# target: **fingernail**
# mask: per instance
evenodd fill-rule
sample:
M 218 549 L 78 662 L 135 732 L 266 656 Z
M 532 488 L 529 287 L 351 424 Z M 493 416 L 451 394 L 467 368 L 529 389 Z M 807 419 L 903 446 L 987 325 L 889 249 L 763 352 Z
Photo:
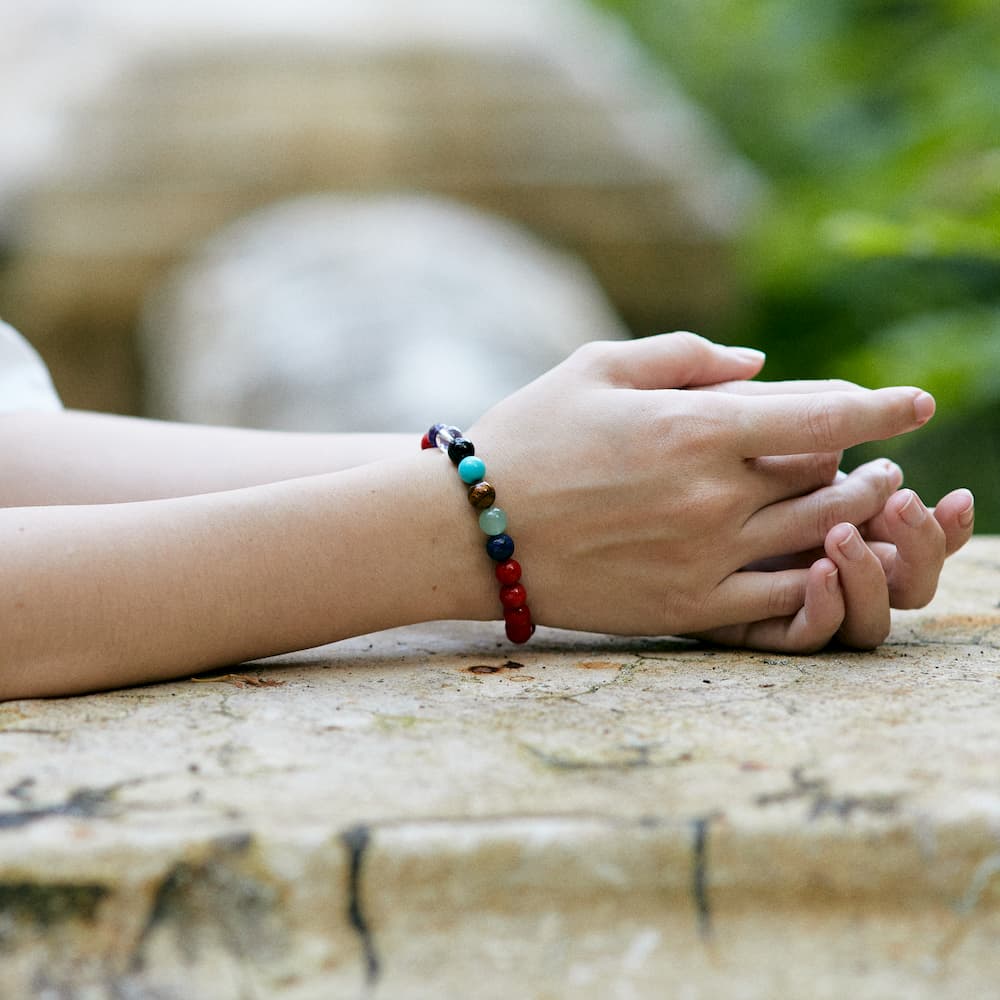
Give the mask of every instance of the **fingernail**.
M 835 568 L 825 576 L 825 581 L 826 589 L 831 594 L 837 594 L 839 590 L 839 578 L 838 570 Z
M 970 490 L 964 489 L 960 491 L 967 495 L 967 507 L 958 513 L 958 522 L 962 528 L 968 528 L 973 524 L 975 516 L 974 501 L 974 497 Z
M 928 392 L 921 391 L 914 399 L 913 403 L 914 413 L 917 420 L 921 424 L 925 423 L 934 415 L 936 404 L 932 396 Z
M 914 491 L 907 491 L 909 495 L 903 505 L 899 510 L 900 518 L 909 526 L 915 528 L 923 523 L 927 515 L 926 509 Z
M 764 352 L 752 348 L 742 347 L 731 347 L 729 350 L 748 362 L 759 363 L 765 360 L 766 356 Z
M 837 547 L 848 560 L 857 561 L 863 557 L 865 550 L 865 545 L 860 536 L 852 526 L 845 533 L 845 537 L 837 543 Z
M 897 489 L 903 481 L 904 477 L 904 473 L 900 466 L 890 460 L 886 459 L 883 464 L 886 472 L 893 484 L 893 489 Z

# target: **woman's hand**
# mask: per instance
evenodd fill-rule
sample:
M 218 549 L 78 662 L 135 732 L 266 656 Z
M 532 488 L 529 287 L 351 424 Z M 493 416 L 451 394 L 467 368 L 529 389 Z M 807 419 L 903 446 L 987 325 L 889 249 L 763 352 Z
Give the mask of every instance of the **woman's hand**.
M 524 559 L 525 577 L 536 622 L 569 628 L 632 634 L 678 634 L 798 615 L 828 575 L 824 567 L 742 572 L 758 561 L 821 546 L 835 525 L 874 520 L 900 483 L 901 473 L 891 462 L 874 462 L 831 484 L 837 453 L 850 445 L 900 434 L 921 426 L 934 413 L 932 397 L 916 388 L 847 391 L 843 387 L 783 394 L 701 393 L 676 390 L 751 377 L 762 359 L 740 355 L 690 334 L 671 334 L 632 342 L 591 344 L 487 413 L 468 433 L 485 458 Z
M 960 549 L 973 534 L 974 504 L 971 492 L 961 488 L 948 494 L 933 510 L 929 510 L 913 490 L 901 490 L 890 497 L 882 511 L 860 531 L 850 523 L 836 525 L 826 536 L 823 555 L 806 557 L 808 579 L 803 606 L 793 615 L 703 632 L 697 637 L 719 644 L 797 653 L 815 652 L 835 639 L 849 647 L 870 650 L 885 640 L 890 630 L 890 608 L 915 608 L 925 606 L 933 597 L 945 558 Z M 803 563 L 802 555 L 772 562 L 772 569 Z

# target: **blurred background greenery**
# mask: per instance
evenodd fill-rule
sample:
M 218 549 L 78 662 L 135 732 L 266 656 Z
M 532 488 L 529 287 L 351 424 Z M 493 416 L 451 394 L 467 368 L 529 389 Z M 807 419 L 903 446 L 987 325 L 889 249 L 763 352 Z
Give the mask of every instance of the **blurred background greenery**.
M 685 89 L 713 114 L 730 139 L 765 175 L 772 189 L 765 210 L 737 249 L 750 299 L 723 329 L 699 331 L 716 339 L 749 344 L 768 351 L 767 378 L 839 376 L 868 385 L 918 384 L 935 393 L 940 407 L 932 425 L 917 435 L 856 451 L 847 465 L 884 453 L 903 463 L 908 483 L 932 502 L 953 486 L 968 485 L 977 495 L 977 531 L 1000 532 L 1000 40 L 1000 4 L 991 0 L 597 0 L 597 5 L 619 14 Z

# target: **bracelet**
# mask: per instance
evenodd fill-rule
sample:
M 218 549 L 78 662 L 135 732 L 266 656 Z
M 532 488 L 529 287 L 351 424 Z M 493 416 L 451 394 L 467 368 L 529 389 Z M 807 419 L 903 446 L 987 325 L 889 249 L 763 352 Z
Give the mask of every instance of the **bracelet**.
M 506 635 L 510 641 L 520 644 L 526 642 L 536 630 L 528 607 L 525 586 L 520 582 L 522 571 L 520 564 L 513 559 L 514 541 L 506 531 L 507 519 L 505 510 L 495 505 L 496 491 L 492 484 L 485 479 L 486 467 L 482 459 L 475 456 L 475 447 L 458 428 L 439 423 L 432 426 L 422 439 L 421 446 L 424 450 L 436 447 L 447 455 L 456 467 L 462 482 L 468 486 L 468 501 L 479 512 L 479 525 L 487 537 L 486 552 L 495 563 L 494 573 L 500 584 L 499 596 L 503 611 Z

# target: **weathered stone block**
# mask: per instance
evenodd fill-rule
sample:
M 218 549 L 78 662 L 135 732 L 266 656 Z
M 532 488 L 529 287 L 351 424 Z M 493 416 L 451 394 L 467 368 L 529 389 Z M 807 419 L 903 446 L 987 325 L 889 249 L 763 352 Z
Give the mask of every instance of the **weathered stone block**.
M 948 563 L 937 602 L 924 612 L 896 612 L 891 640 L 874 653 L 829 652 L 801 657 L 719 650 L 677 640 L 612 638 L 543 630 L 513 660 L 498 625 L 442 623 L 387 632 L 192 680 L 86 697 L 0 704 L 0 997 L 330 1000 L 331 996 L 392 1000 L 702 996 L 957 1000 L 990 995 L 1000 976 L 1000 802 L 995 765 L 1000 756 L 1000 539 L 978 538 Z

